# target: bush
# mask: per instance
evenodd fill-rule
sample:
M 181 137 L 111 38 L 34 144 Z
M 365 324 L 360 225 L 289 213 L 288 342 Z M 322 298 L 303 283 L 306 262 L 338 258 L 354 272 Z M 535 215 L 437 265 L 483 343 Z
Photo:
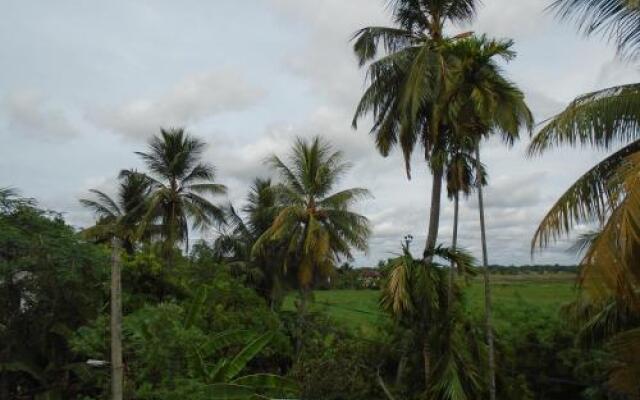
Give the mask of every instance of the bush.
M 307 316 L 305 323 L 304 345 L 291 372 L 291 376 L 301 384 L 302 398 L 324 400 L 364 400 L 387 399 L 377 381 L 378 370 L 384 367 L 388 357 L 385 350 L 386 344 L 355 337 L 339 326 L 327 316 L 321 313 L 314 313 Z M 293 326 L 295 319 L 293 315 L 289 315 L 289 326 Z
M 132 398 L 149 399 L 199 398 L 198 392 L 205 398 L 206 381 L 202 378 L 201 361 L 211 365 L 219 360 L 234 355 L 246 344 L 246 340 L 230 343 L 222 349 L 214 345 L 219 333 L 230 331 L 237 332 L 240 338 L 248 339 L 250 335 L 270 331 L 276 332 L 268 346 L 246 366 L 249 372 L 273 372 L 286 371 L 291 362 L 290 342 L 280 327 L 278 316 L 267 308 L 265 302 L 253 291 L 244 287 L 220 266 L 212 281 L 191 290 L 192 295 L 181 301 L 174 301 L 145 305 L 123 318 L 123 335 L 126 391 Z M 74 336 L 73 349 L 86 358 L 108 359 L 108 315 L 104 314 L 90 324 L 79 329 Z M 108 387 L 107 375 L 98 373 L 87 380 L 86 384 L 95 388 Z

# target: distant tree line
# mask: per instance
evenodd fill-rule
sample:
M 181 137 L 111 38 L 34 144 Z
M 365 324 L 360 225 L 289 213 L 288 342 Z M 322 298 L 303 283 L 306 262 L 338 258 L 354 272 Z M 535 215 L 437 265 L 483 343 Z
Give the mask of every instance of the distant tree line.
M 375 267 L 356 267 L 347 262 L 338 267 L 325 284 L 319 285 L 319 289 L 352 289 L 356 290 L 365 289 L 371 289 L 376 290 L 380 289 L 388 265 L 393 259 L 387 260 L 380 260 Z M 488 267 L 490 274 L 505 275 L 538 274 L 554 274 L 558 273 L 573 274 L 578 274 L 578 265 L 572 265 L 549 264 L 543 265 L 505 265 L 491 264 Z

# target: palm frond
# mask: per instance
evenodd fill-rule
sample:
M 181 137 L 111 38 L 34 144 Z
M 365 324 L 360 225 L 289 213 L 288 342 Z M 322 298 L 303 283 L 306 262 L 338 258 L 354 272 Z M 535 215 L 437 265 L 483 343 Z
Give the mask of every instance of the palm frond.
M 618 179 L 623 182 L 623 187 L 624 198 L 619 201 L 612 210 L 600 233 L 586 253 L 581 263 L 580 276 L 580 284 L 594 299 L 605 299 L 613 296 L 622 299 L 640 309 L 640 295 L 636 288 L 640 286 L 640 272 L 636 267 L 636 263 L 640 254 L 640 178 L 640 154 L 635 154 L 617 170 Z
M 606 158 L 583 175 L 556 201 L 539 225 L 532 240 L 532 251 L 537 247 L 545 247 L 553 240 L 570 231 L 575 224 L 598 222 L 604 222 L 611 210 L 619 199 L 622 181 L 616 178 L 616 172 L 629 158 L 640 151 L 640 141 L 636 141 L 611 155 Z
M 354 43 L 353 49 L 358 59 L 360 67 L 377 56 L 378 48 L 381 44 L 386 53 L 394 53 L 416 42 L 416 37 L 409 31 L 405 29 L 376 26 L 361 28 L 353 35 L 352 39 Z
M 106 210 L 110 211 L 111 215 L 120 217 L 123 213 L 121 209 L 115 200 L 114 200 L 109 196 L 103 192 L 96 189 L 90 189 L 89 191 L 95 195 L 102 206 Z
M 611 341 L 608 346 L 614 357 L 614 361 L 611 372 L 609 376 L 608 385 L 614 391 L 625 395 L 632 398 L 640 392 L 640 381 L 638 378 L 640 375 L 640 367 L 637 361 L 640 359 L 640 328 L 635 328 L 616 335 Z
M 622 143 L 628 143 L 640 139 L 640 84 L 630 84 L 601 90 L 583 95 L 574 100 L 566 109 L 550 120 L 532 140 L 528 148 L 528 153 L 532 155 L 539 154 L 551 147 L 566 144 L 573 146 L 580 145 L 608 149 L 615 145 Z
M 637 57 L 637 52 L 640 45 L 640 7 L 637 2 L 630 0 L 556 0 L 550 7 L 560 18 L 574 21 L 580 30 L 587 35 L 601 34 L 614 41 L 622 54 L 633 58 Z

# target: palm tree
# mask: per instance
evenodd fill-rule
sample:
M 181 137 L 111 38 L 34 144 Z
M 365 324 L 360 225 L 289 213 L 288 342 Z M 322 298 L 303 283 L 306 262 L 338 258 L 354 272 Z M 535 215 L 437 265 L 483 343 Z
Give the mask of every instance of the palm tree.
M 409 242 L 403 246 L 403 254 L 390 262 L 387 273 L 387 278 L 382 291 L 381 306 L 402 326 L 407 328 L 416 335 L 416 341 L 421 344 L 425 384 L 425 389 L 433 398 L 452 399 L 478 398 L 481 390 L 476 367 L 478 363 L 471 355 L 478 342 L 463 332 L 464 318 L 461 308 L 461 287 L 455 282 L 452 297 L 447 294 L 447 272 L 443 265 L 433 263 L 430 268 L 425 268 L 423 260 L 414 259 L 409 249 Z M 473 258 L 466 252 L 438 246 L 430 252 L 429 256 L 455 263 L 464 277 L 472 274 Z
M 0 212 L 11 212 L 23 206 L 35 205 L 35 201 L 32 199 L 28 199 L 21 197 L 19 191 L 11 187 L 0 187 Z
M 608 310 L 617 309 L 622 305 L 634 315 L 640 315 L 640 269 L 637 262 L 640 256 L 640 146 L 640 84 L 634 83 L 609 88 L 582 95 L 569 104 L 566 109 L 551 119 L 534 138 L 529 148 L 529 155 L 539 154 L 553 147 L 566 144 L 573 146 L 579 145 L 608 150 L 615 146 L 624 145 L 598 163 L 578 179 L 556 202 L 542 220 L 532 239 L 532 251 L 537 247 L 542 248 L 561 237 L 570 233 L 576 224 L 596 224 L 600 228 L 588 243 L 580 266 L 579 285 L 582 290 L 579 302 L 595 307 L 599 314 Z M 616 42 L 621 53 L 632 58 L 637 57 L 640 40 L 640 9 L 634 2 L 611 0 L 558 0 L 552 6 L 563 19 L 575 19 L 586 34 L 605 33 Z M 613 337 L 614 354 L 629 356 L 640 352 L 640 340 L 633 330 L 611 330 L 604 336 Z M 611 386 L 624 393 L 634 386 L 633 367 L 622 361 L 619 369 L 611 372 Z M 585 318 L 584 328 L 593 329 L 598 318 Z M 637 385 L 634 390 L 626 392 L 631 396 L 637 396 Z
M 215 170 L 213 166 L 200 161 L 206 143 L 185 133 L 184 129 L 161 129 L 161 134 L 150 139 L 148 152 L 136 152 L 144 161 L 149 171 L 148 177 L 152 183 L 152 191 L 149 201 L 148 210 L 143 219 L 142 230 L 154 224 L 159 226 L 159 236 L 163 239 L 165 255 L 169 257 L 176 243 L 181 242 L 189 248 L 189 221 L 192 228 L 202 230 L 224 221 L 224 213 L 220 208 L 210 202 L 205 195 L 218 195 L 226 193 L 226 186 L 215 183 Z
M 299 138 L 294 143 L 287 163 L 275 155 L 269 159 L 270 166 L 279 173 L 281 181 L 275 188 L 280 209 L 272 225 L 263 233 L 254 246 L 253 252 L 256 256 L 265 252 L 268 247 L 274 245 L 284 246 L 285 256 L 284 269 L 300 292 L 299 317 L 301 324 L 305 316 L 307 302 L 313 283 L 320 279 L 326 279 L 335 268 L 336 263 L 342 258 L 353 260 L 352 249 L 363 251 L 367 250 L 367 240 L 370 233 L 369 223 L 367 218 L 352 211 L 351 207 L 359 200 L 369 196 L 368 190 L 360 188 L 353 188 L 331 193 L 339 180 L 350 168 L 350 164 L 343 161 L 343 155 L 317 136 L 309 141 Z
M 444 152 L 446 137 L 450 132 L 444 117 L 448 112 L 449 103 L 446 92 L 450 61 L 446 48 L 455 40 L 468 36 L 468 32 L 448 39 L 444 34 L 444 24 L 466 22 L 475 16 L 476 0 L 395 0 L 389 2 L 397 27 L 365 27 L 355 34 L 354 50 L 362 66 L 368 63 L 368 85 L 357 107 L 352 126 L 357 127 L 358 120 L 368 113 L 373 113 L 374 124 L 370 132 L 375 136 L 376 146 L 383 156 L 387 156 L 395 146 L 399 146 L 403 153 L 407 175 L 410 179 L 410 157 L 418 144 L 423 148 L 425 161 L 429 164 L 433 177 L 429 223 L 425 252 L 435 248 L 438 234 L 442 183 L 444 171 Z M 379 47 L 383 47 L 384 55 L 377 57 Z
M 110 287 L 111 305 L 111 319 L 110 323 L 111 341 L 112 400 L 123 400 L 123 377 L 124 373 L 122 351 L 122 294 L 120 250 L 123 245 L 128 254 L 133 254 L 135 247 L 135 240 L 137 229 L 142 217 L 150 189 L 150 181 L 143 175 L 131 170 L 120 174 L 121 181 L 119 186 L 117 201 L 98 189 L 90 189 L 97 199 L 80 199 L 81 204 L 93 211 L 98 218 L 97 223 L 83 232 L 87 236 L 103 241 L 107 238 L 111 240 L 112 251 L 111 258 L 111 283 Z
M 137 235 L 140 224 L 145 212 L 146 203 L 151 190 L 151 182 L 145 175 L 134 170 L 122 170 L 119 176 L 120 181 L 116 198 L 114 199 L 102 191 L 95 189 L 88 190 L 94 195 L 94 199 L 80 199 L 81 204 L 92 211 L 98 219 L 95 225 L 84 230 L 84 235 L 100 242 L 106 242 L 116 235 L 120 241 L 125 251 L 131 255 L 135 250 L 135 244 L 138 239 Z
M 459 222 L 459 209 L 460 193 L 466 198 L 470 195 L 474 188 L 476 179 L 475 174 L 479 172 L 482 184 L 486 184 L 486 172 L 482 164 L 478 170 L 473 153 L 475 146 L 472 139 L 466 136 L 461 137 L 455 137 L 453 141 L 460 141 L 460 143 L 453 143 L 450 150 L 447 153 L 447 159 L 445 169 L 445 173 L 447 188 L 447 197 L 454 202 L 454 213 L 452 242 L 451 246 L 453 250 L 457 249 L 458 230 Z M 456 272 L 456 266 L 452 260 L 449 273 L 449 298 L 451 298 Z
M 582 262 L 580 281 L 583 287 L 591 289 L 593 295 L 607 295 L 614 293 L 638 304 L 639 300 L 635 290 L 640 282 L 640 272 L 636 265 L 640 242 L 637 236 L 640 232 L 637 224 L 639 207 L 640 185 L 636 173 L 640 167 L 640 112 L 640 84 L 632 84 L 591 93 L 582 96 L 573 101 L 564 111 L 552 119 L 534 138 L 529 148 L 529 154 L 539 154 L 554 146 L 565 144 L 573 145 L 580 144 L 608 150 L 615 142 L 627 144 L 601 161 L 584 174 L 560 197 L 543 218 L 532 240 L 532 248 L 543 247 L 570 232 L 576 224 L 599 224 L 600 232 L 588 248 Z
M 265 298 L 272 309 L 278 307 L 281 303 L 283 291 L 282 282 L 282 247 L 273 245 L 258 254 L 252 256 L 252 249 L 257 241 L 269 228 L 273 223 L 278 211 L 275 192 L 271 180 L 258 178 L 254 180 L 247 198 L 247 203 L 242 209 L 245 219 L 231 205 L 226 208 L 227 230 L 216 239 L 214 247 L 218 253 L 228 260 L 230 265 L 243 272 L 251 282 L 261 296 Z
M 533 123 L 533 117 L 525 102 L 523 93 L 511 82 L 504 77 L 496 59 L 501 58 L 507 62 L 516 55 L 511 49 L 513 42 L 509 40 L 491 40 L 482 36 L 467 38 L 457 41 L 450 46 L 449 51 L 453 56 L 452 74 L 448 97 L 450 101 L 448 118 L 454 133 L 451 137 L 457 140 L 464 138 L 472 141 L 475 152 L 475 180 L 478 196 L 482 252 L 484 271 L 485 301 L 485 316 L 489 369 L 488 367 L 490 399 L 496 399 L 494 340 L 493 341 L 491 288 L 488 264 L 483 194 L 482 187 L 485 183 L 485 173 L 480 160 L 480 143 L 483 138 L 495 133 L 499 134 L 506 145 L 511 145 L 519 136 L 520 128 L 524 127 L 531 131 Z

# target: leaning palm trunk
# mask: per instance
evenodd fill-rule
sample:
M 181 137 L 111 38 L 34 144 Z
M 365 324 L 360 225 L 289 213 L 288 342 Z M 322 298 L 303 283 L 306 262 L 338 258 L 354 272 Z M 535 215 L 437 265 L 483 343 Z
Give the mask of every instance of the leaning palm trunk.
M 123 400 L 123 369 L 122 346 L 122 296 L 121 277 L 120 240 L 114 237 L 112 240 L 111 291 L 111 355 L 111 370 L 112 374 L 111 378 L 112 396 L 112 400 Z
M 489 384 L 490 400 L 496 400 L 495 363 L 494 341 L 492 323 L 492 304 L 490 278 L 488 263 L 484 210 L 484 206 L 482 186 L 482 181 L 478 178 L 477 183 L 480 223 L 482 251 L 482 256 L 484 271 L 485 308 L 486 337 L 488 348 L 488 364 Z M 480 142 L 476 143 L 476 165 L 479 177 L 480 165 Z
M 440 166 L 434 169 L 433 173 L 432 194 L 431 198 L 428 234 L 426 241 L 424 256 L 425 262 L 430 263 L 432 259 L 432 256 L 426 256 L 429 254 L 435 249 L 437 240 L 439 226 L 441 198 L 443 175 L 443 168 Z

